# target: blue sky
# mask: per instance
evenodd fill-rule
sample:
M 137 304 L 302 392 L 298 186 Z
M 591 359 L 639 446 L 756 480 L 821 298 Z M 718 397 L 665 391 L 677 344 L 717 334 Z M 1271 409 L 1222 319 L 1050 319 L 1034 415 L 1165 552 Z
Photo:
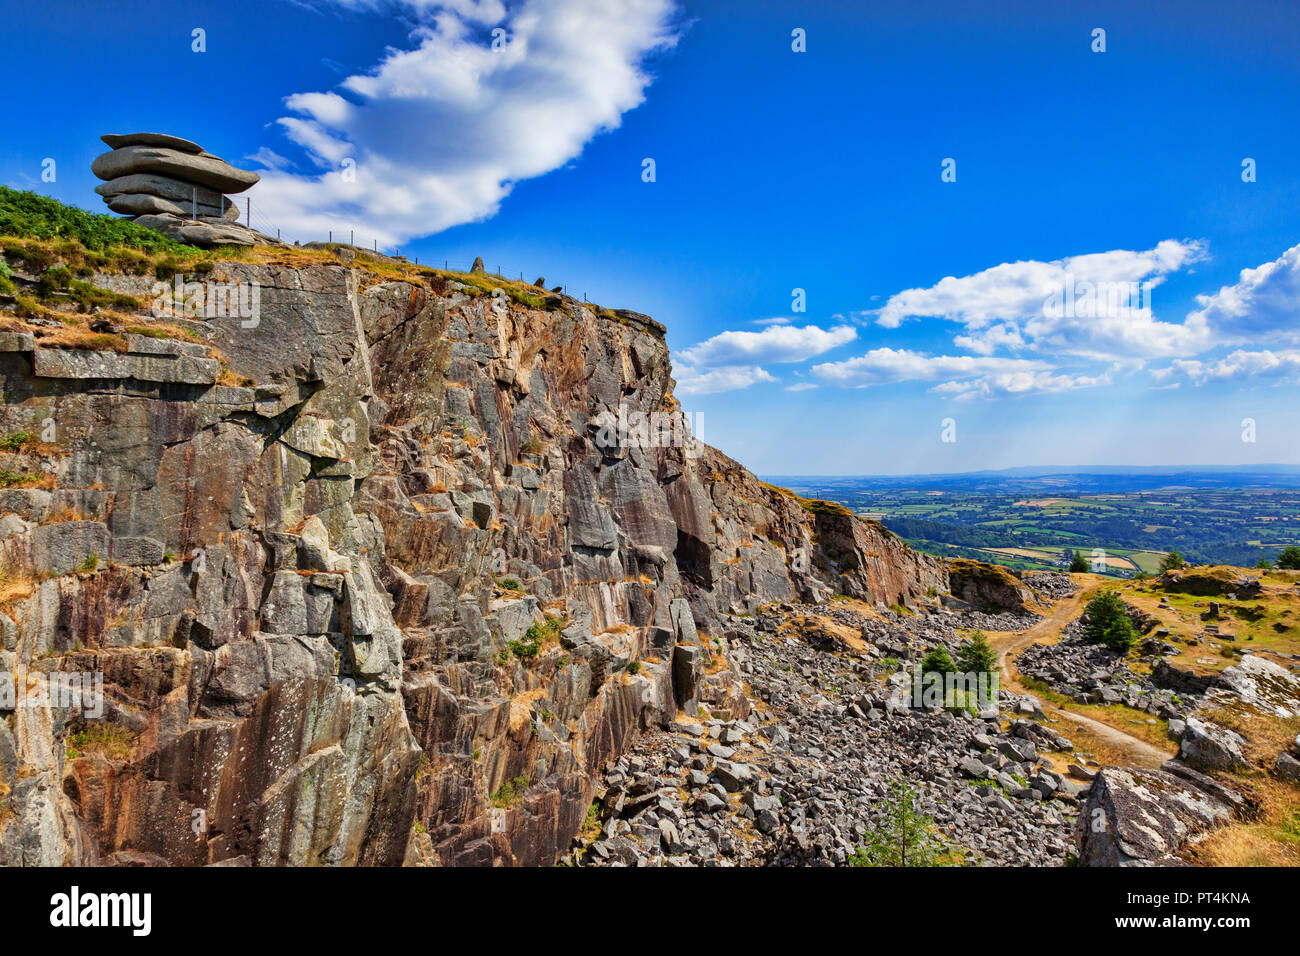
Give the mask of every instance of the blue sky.
M 1300 125 L 1300 5 L 1291 2 L 818 4 L 563 0 L 332 0 L 262 3 L 6 4 L 0 73 L 11 96 L 0 181 L 101 210 L 89 169 L 102 133 L 151 129 L 184 135 L 265 178 L 252 192 L 254 223 L 306 241 L 348 231 L 422 261 L 467 266 L 476 254 L 507 273 L 543 276 L 603 304 L 646 312 L 668 325 L 681 399 L 702 437 L 761 473 L 908 473 L 1048 464 L 1220 464 L 1300 461 Z M 1053 313 L 1047 294 L 1146 282 L 1150 295 L 1088 315 Z M 956 182 L 940 181 L 943 159 L 956 160 Z M 793 29 L 806 30 L 806 53 L 791 50 Z M 56 181 L 41 181 L 43 159 L 57 161 Z M 193 29 L 205 30 L 206 52 L 192 51 Z M 1105 29 L 1105 53 L 1092 52 L 1094 29 Z M 804 289 L 807 311 L 793 312 L 793 289 Z M 1243 159 L 1255 160 L 1255 182 L 1242 182 Z M 1255 442 L 1242 442 L 1244 418 L 1255 420 Z M 655 160 L 655 182 L 642 181 L 643 159 Z M 954 420 L 956 442 L 943 442 L 943 420 Z

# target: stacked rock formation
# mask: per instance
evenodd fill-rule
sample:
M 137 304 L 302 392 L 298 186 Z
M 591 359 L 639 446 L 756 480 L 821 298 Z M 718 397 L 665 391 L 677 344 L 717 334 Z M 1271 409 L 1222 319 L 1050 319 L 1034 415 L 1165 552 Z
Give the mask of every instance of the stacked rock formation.
M 95 188 L 111 210 L 131 217 L 140 224 L 192 245 L 245 244 L 274 241 L 238 222 L 239 208 L 225 195 L 242 192 L 259 181 L 257 173 L 238 169 L 191 141 L 162 133 L 135 133 L 100 137 L 112 150 L 95 158 L 91 171 L 106 183 Z

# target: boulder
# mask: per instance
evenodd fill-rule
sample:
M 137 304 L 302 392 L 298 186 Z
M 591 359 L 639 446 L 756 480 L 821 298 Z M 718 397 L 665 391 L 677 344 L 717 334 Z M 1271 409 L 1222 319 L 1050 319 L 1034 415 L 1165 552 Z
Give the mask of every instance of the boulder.
M 1193 767 L 1204 770 L 1233 770 L 1244 769 L 1248 766 L 1243 749 L 1245 742 L 1241 736 L 1230 730 L 1190 716 L 1186 722 L 1180 744 L 1179 759 Z
M 142 145 L 124 147 L 102 154 L 92 162 L 92 172 L 101 179 L 108 180 L 139 173 L 157 173 L 205 186 L 223 193 L 239 193 L 260 181 L 259 174 L 235 168 L 219 158 L 180 152 L 174 149 Z
M 1247 801 L 1243 795 L 1213 778 L 1194 769 L 1175 758 L 1164 762 L 1160 769 L 1177 777 L 1208 794 L 1226 805 L 1235 813 L 1244 813 L 1247 809 Z
M 673 649 L 673 682 L 677 705 L 684 709 L 698 701 L 700 676 L 702 676 L 702 651 L 698 645 L 677 644 Z
M 96 187 L 95 191 L 106 199 L 123 194 L 147 194 L 174 202 L 187 212 L 191 211 L 192 204 L 197 204 L 199 210 L 219 210 L 214 214 L 229 216 L 232 210 L 238 215 L 237 206 L 218 191 L 170 177 L 154 174 L 133 174 L 113 179 Z
M 1082 832 L 1078 862 L 1085 866 L 1181 865 L 1176 853 L 1199 835 L 1228 821 L 1232 815 L 1225 804 L 1187 782 L 1165 771 L 1107 767 L 1097 774 L 1081 813 Z
M 229 245 L 256 245 L 260 244 L 283 245 L 284 243 L 235 223 L 211 218 L 196 220 L 184 219 L 171 214 L 162 213 L 140 216 L 135 220 L 138 224 L 154 230 L 185 244 L 200 246 Z
M 106 204 L 111 211 L 132 216 L 162 213 L 167 213 L 182 217 L 186 212 L 174 202 L 144 193 L 124 193 L 115 195 L 106 199 Z
M 1288 754 L 1282 752 L 1276 759 L 1274 771 L 1277 776 L 1290 782 L 1300 784 L 1300 761 Z
M 1227 668 L 1219 674 L 1218 684 L 1221 689 L 1233 694 L 1246 703 L 1284 719 L 1300 713 L 1300 678 L 1274 662 L 1254 654 L 1243 657 L 1239 664 Z
M 166 148 L 192 154 L 200 154 L 204 152 L 200 146 L 192 141 L 168 134 L 144 132 L 128 134 L 104 134 L 100 140 L 113 149 L 132 146 L 149 146 Z

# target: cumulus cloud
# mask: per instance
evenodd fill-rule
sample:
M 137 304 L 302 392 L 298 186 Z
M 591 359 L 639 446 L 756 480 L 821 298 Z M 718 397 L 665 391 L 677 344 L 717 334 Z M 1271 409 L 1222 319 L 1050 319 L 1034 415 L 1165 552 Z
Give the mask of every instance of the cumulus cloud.
M 1106 385 L 1111 383 L 1114 370 L 1109 370 L 1099 375 L 1082 375 L 1060 374 L 1050 371 L 1015 371 L 983 376 L 973 380 L 947 382 L 934 387 L 932 391 L 961 400 L 980 398 L 1013 397 L 1037 394 L 1048 394 Z
M 1198 385 L 1206 382 L 1235 381 L 1262 379 L 1300 381 L 1300 351 L 1294 350 L 1271 351 L 1267 350 L 1252 351 L 1238 350 L 1216 361 L 1177 360 L 1162 368 L 1152 370 L 1152 376 L 1159 382 L 1184 377 Z
M 401 0 L 335 0 L 345 7 L 372 10 L 397 9 L 416 20 L 411 49 L 389 49 L 372 71 L 347 77 L 336 91 L 299 93 L 286 98 L 290 114 L 277 121 L 288 137 L 306 152 L 314 168 L 300 173 L 270 166 L 253 192 L 253 205 L 263 220 L 303 238 L 323 238 L 329 230 L 351 228 L 384 246 L 492 216 L 515 182 L 542 175 L 575 158 L 596 134 L 619 127 L 623 114 L 641 104 L 651 79 L 644 65 L 648 55 L 676 44 L 674 0 L 525 0 L 509 9 L 498 0 Z M 491 33 L 501 29 L 507 42 L 495 48 Z
M 677 381 L 677 392 L 684 394 L 711 394 L 742 389 L 758 383 L 769 383 L 779 381 L 760 366 L 728 365 L 700 370 L 687 365 L 675 365 L 674 374 Z
M 1277 259 L 1254 268 L 1242 269 L 1237 284 L 1222 287 L 1217 293 L 1196 297 L 1200 308 L 1189 315 L 1188 322 L 1198 321 L 1209 327 L 1217 340 L 1225 344 L 1242 344 L 1266 342 L 1300 343 L 1300 244 L 1289 249 Z
M 857 331 L 849 326 L 837 326 L 827 330 L 811 325 L 801 327 L 779 324 L 770 326 L 759 332 L 747 331 L 725 331 L 680 352 L 680 358 L 689 364 L 713 366 L 731 364 L 774 362 L 786 363 L 803 361 L 857 339 Z
M 861 387 L 909 381 L 931 381 L 943 378 L 969 377 L 993 374 L 1029 373 L 1048 369 L 1047 363 L 1039 360 L 962 355 L 946 355 L 932 356 L 910 350 L 883 347 L 871 350 L 864 355 L 840 361 L 814 365 L 811 372 L 825 382 L 846 386 Z
M 1205 320 L 1191 317 L 1183 324 L 1157 321 L 1151 309 L 1151 292 L 1171 273 L 1205 258 L 1204 241 L 1168 239 L 1145 251 L 1116 250 L 1052 260 L 1007 262 L 965 277 L 946 277 L 932 287 L 908 289 L 891 296 L 876 314 L 877 324 L 894 329 L 909 319 L 939 318 L 959 324 L 965 331 L 954 339 L 955 345 L 989 356 L 999 349 L 1053 351 L 1096 359 L 1138 355 L 1160 356 L 1192 354 L 1209 344 Z

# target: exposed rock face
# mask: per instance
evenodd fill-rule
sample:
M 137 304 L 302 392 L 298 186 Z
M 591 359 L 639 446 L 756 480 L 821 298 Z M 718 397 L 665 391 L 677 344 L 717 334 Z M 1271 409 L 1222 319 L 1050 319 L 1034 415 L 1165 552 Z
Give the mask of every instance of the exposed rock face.
M 29 333 L 7 333 L 0 351 L 4 433 L 50 431 L 39 447 L 8 453 L 0 465 L 45 470 L 46 482 L 0 491 L 4 561 L 26 581 L 0 605 L 0 670 L 36 683 L 52 674 L 103 675 L 103 714 L 88 713 L 88 699 L 0 701 L 0 863 L 549 864 L 567 847 L 588 811 L 596 769 L 622 752 L 638 733 L 706 702 L 712 713 L 742 720 L 749 710 L 719 628 L 724 612 L 841 591 L 884 603 L 918 603 L 945 586 L 943 567 L 872 524 L 813 512 L 688 436 L 673 390 L 662 326 L 629 312 L 606 318 L 565 297 L 543 311 L 441 280 L 399 281 L 333 265 L 292 268 L 226 263 L 212 277 L 261 289 L 256 323 L 224 316 L 180 321 L 226 356 L 234 386 L 201 344 L 134 335 L 123 353 L 42 347 Z M 645 442 L 637 432 L 600 441 L 600 420 L 657 413 L 676 439 Z M 148 299 L 151 278 L 97 276 L 96 283 Z M 120 148 L 196 153 L 139 141 Z
M 948 587 L 953 597 L 976 608 L 993 612 L 1002 611 L 1020 612 L 1034 610 L 1036 598 L 1034 591 L 1017 577 L 1004 568 L 973 561 L 960 559 L 948 562 Z
M 1237 698 L 1242 702 L 1266 714 L 1271 714 L 1284 719 L 1300 714 L 1300 678 L 1281 666 L 1263 657 L 1254 654 L 1243 657 L 1239 664 L 1226 668 L 1219 676 L 1215 685 L 1225 693 Z
M 1176 852 L 1204 832 L 1228 821 L 1232 814 L 1228 805 L 1179 776 L 1160 770 L 1107 767 L 1097 773 L 1081 813 L 1082 831 L 1080 864 L 1090 866 L 1181 865 Z
M 137 133 L 124 135 L 108 134 L 100 138 L 112 149 L 93 160 L 92 172 L 106 183 L 96 188 L 111 210 L 134 218 L 142 225 L 189 244 L 203 246 L 223 244 L 249 245 L 272 240 L 235 221 L 240 211 L 224 194 L 241 192 L 260 181 L 256 173 L 238 169 L 188 140 L 161 133 Z

